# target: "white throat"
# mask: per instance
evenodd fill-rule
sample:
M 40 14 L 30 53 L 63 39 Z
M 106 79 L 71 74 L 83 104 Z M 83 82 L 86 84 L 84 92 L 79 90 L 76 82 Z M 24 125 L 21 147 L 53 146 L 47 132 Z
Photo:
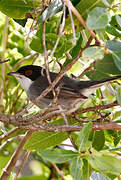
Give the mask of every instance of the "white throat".
M 27 92 L 33 82 L 32 80 L 24 76 L 20 77 L 22 78 L 16 77 L 16 78 L 20 83 L 21 87 Z

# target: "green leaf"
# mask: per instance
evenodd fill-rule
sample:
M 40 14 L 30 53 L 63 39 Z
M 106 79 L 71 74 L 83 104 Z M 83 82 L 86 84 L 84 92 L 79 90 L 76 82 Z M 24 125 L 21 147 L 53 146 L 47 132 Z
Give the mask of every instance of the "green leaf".
M 113 55 L 112 53 L 115 64 L 120 71 L 121 71 L 121 52 L 115 53 L 113 51 Z
M 116 40 L 108 40 L 106 43 L 106 48 L 107 48 L 112 51 L 121 51 L 121 42 Z
M 89 76 L 89 78 L 93 80 L 97 80 L 105 78 L 110 76 L 111 75 L 116 75 L 121 74 L 121 70 L 120 72 L 119 70 L 115 64 L 113 58 L 111 54 L 105 54 L 103 59 L 99 61 L 96 62 L 96 69 L 95 67 L 96 71 L 95 72 L 93 71 L 87 71 L 89 72 L 85 74 L 88 76 Z
M 88 13 L 87 24 L 87 25 L 89 28 L 94 30 L 101 29 L 105 28 L 108 24 L 108 15 L 105 8 L 104 8 L 97 7 L 92 10 L 92 11 Z
M 112 26 L 107 25 L 109 26 L 106 27 L 106 31 L 110 34 L 117 37 L 121 37 L 121 32 L 114 27 Z
M 74 180 L 82 180 L 80 179 L 84 180 L 88 180 L 91 172 L 90 169 L 91 171 L 89 163 L 88 164 L 87 160 L 83 159 L 83 160 L 78 156 L 79 157 L 75 158 L 71 161 L 70 168 L 70 173 L 72 176 Z
M 79 157 L 76 158 L 75 158 L 71 161 L 70 168 L 70 173 L 72 176 L 74 180 L 80 180 L 81 178 L 83 164 L 83 160 Z
M 0 154 L 0 169 L 4 169 L 10 159 L 12 154 L 5 154 L 5 153 L 1 151 Z
M 104 146 L 105 140 L 104 131 L 95 131 L 93 140 L 92 147 L 96 149 L 98 151 L 100 151 Z
M 118 86 L 117 89 L 116 95 L 118 103 L 121 105 L 121 86 Z
M 84 58 L 88 58 L 101 59 L 104 57 L 104 49 L 101 47 L 100 47 L 94 46 L 96 47 L 91 47 L 87 48 L 83 51 L 82 56 Z
M 42 40 L 39 38 L 35 36 L 32 40 L 30 44 L 30 48 L 33 50 L 38 52 L 41 53 L 43 52 L 42 45 Z
M 121 172 L 121 160 L 119 156 L 115 156 L 114 154 L 107 151 L 102 151 L 98 152 L 95 150 L 93 148 L 90 154 L 86 154 L 85 157 L 92 167 L 94 169 L 104 174 L 110 173 L 109 174 L 119 175 Z
M 59 144 L 63 141 L 68 138 L 68 137 L 66 133 L 61 133 L 45 132 L 35 132 L 29 139 L 26 143 L 24 147 L 24 149 L 35 150 L 40 149 L 44 149 L 49 148 L 55 146 Z
M 73 47 L 72 38 L 71 38 L 67 40 L 67 37 L 65 36 L 61 36 L 57 47 L 55 51 L 54 56 L 58 58 L 61 57 L 62 57 L 62 55 Z M 47 50 L 52 50 L 55 44 L 58 37 L 59 36 L 53 33 L 46 33 L 46 46 Z M 39 36 L 39 38 L 35 36 L 32 41 L 30 45 L 31 49 L 40 53 L 43 53 L 42 39 Z
M 121 31 L 121 25 L 118 24 L 120 24 L 120 20 L 121 16 L 119 15 L 114 15 L 116 16 L 112 16 L 110 24 L 115 28 Z
M 30 12 L 37 7 L 41 7 L 41 5 L 40 1 L 36 0 L 32 1 L 34 0 L 11 0 L 12 1 L 6 0 L 1 0 L 0 3 L 0 11 L 7 15 L 7 16 L 17 19 L 21 19 L 22 17 L 22 19 L 26 17 L 26 13 L 29 13 Z
M 62 1 L 60 0 L 55 0 L 52 4 L 51 3 L 47 9 L 45 9 L 45 10 L 39 18 L 37 22 L 38 23 L 40 23 L 46 20 L 46 19 L 51 17 L 62 10 Z
M 111 54 L 106 54 L 103 59 L 97 62 L 96 64 L 96 68 L 99 72 L 103 73 L 102 72 L 105 74 L 110 74 L 108 75 L 113 74 L 113 75 L 120 74 L 121 73 L 115 65 L 114 61 Z
M 51 162 L 58 163 L 63 163 L 73 159 L 74 158 L 78 156 L 78 153 L 74 152 L 70 150 L 56 149 L 52 150 L 38 150 L 37 153 L 38 155 L 47 160 Z
M 76 6 L 76 8 L 83 17 L 91 10 L 95 8 L 95 7 L 99 7 L 100 6 L 105 7 L 104 2 L 103 4 L 102 0 L 96 0 L 86 1 L 88 0 L 84 1 L 86 0 L 83 0 L 79 1 L 79 2 Z M 74 2 L 75 2 L 75 0 L 71 1 Z
M 89 124 L 84 125 L 84 126 L 80 132 L 78 137 L 77 140 L 77 144 L 79 148 L 79 152 L 84 152 L 85 151 L 90 147 L 91 143 L 89 140 L 89 138 L 92 128 L 92 122 L 87 123 Z

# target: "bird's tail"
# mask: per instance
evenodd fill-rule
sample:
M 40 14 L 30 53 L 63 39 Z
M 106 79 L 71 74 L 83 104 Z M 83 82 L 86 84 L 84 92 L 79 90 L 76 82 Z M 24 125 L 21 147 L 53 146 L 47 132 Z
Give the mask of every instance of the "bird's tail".
M 81 90 L 80 89 L 80 93 L 87 97 L 91 94 L 94 92 L 92 91 L 94 91 L 103 85 L 107 82 L 109 82 L 117 79 L 121 79 L 121 75 L 116 76 L 110 77 L 100 80 L 94 80 L 88 81 L 84 81 L 82 82 L 81 80 L 79 86 Z
M 96 80 L 90 81 L 90 82 L 89 86 L 101 85 L 102 84 L 103 86 L 104 83 L 112 81 L 117 79 L 121 79 L 121 75 L 116 75 L 118 76 L 114 76 L 102 79 L 103 80 Z

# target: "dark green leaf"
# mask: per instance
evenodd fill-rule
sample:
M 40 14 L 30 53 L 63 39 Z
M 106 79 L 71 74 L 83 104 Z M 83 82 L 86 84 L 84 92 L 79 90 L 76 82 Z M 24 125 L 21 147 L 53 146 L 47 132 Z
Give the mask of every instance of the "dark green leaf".
M 121 26 L 119 25 L 120 24 L 120 21 L 119 21 L 121 17 L 120 15 L 115 15 L 115 16 L 112 16 L 111 21 L 110 23 L 113 27 L 121 31 Z M 118 21 L 119 21 L 119 24 Z M 119 20 L 118 19 L 119 19 Z
M 104 8 L 97 7 L 92 10 L 92 11 L 88 13 L 87 24 L 87 25 L 89 28 L 94 30 L 101 29 L 105 28 L 108 24 L 108 15 L 105 8 Z
M 2 0 L 0 2 L 0 11 L 1 11 L 8 16 L 16 19 L 21 19 L 22 17 L 22 19 L 26 17 L 26 13 L 28 13 L 34 9 L 39 6 L 40 7 L 41 7 L 41 3 L 37 0 L 18 0 L 20 1 L 14 0 L 10 0 L 12 1 L 6 0 L 2 1 Z
M 77 140 L 77 144 L 79 149 L 79 152 L 83 152 L 87 150 L 90 146 L 91 145 L 91 141 L 89 141 L 89 137 L 92 129 L 92 122 L 87 123 L 89 124 L 84 125 L 84 126 L 81 131 L 80 130 L 79 136 Z
M 106 27 L 106 31 L 110 34 L 117 37 L 121 37 L 121 32 L 114 27 L 112 26 L 107 25 L 109 26 Z
M 121 73 L 115 65 L 114 61 L 111 54 L 108 54 L 104 56 L 104 58 L 96 63 L 96 69 L 100 72 L 108 75 L 113 74 L 113 75 L 120 74 Z
M 112 51 L 121 51 L 121 42 L 116 40 L 108 40 L 106 44 L 106 48 L 107 48 Z
M 92 142 L 92 147 L 96 149 L 98 151 L 99 151 L 103 148 L 105 141 L 104 131 L 95 131 L 94 135 L 93 144 Z
M 51 132 L 53 133 L 49 132 L 35 132 L 29 139 L 26 143 L 24 147 L 24 149 L 35 150 L 40 149 L 44 149 L 55 146 L 59 144 L 63 141 L 68 138 L 67 134 L 65 133 L 55 133 Z
M 68 39 L 68 42 L 66 36 L 61 36 L 57 47 L 55 51 L 54 56 L 59 58 L 60 57 L 66 52 L 72 48 L 73 46 L 72 38 Z M 52 50 L 55 44 L 58 37 L 59 36 L 53 33 L 46 33 L 46 46 L 47 50 Z M 32 41 L 30 45 L 30 46 L 33 50 L 38 52 L 41 53 L 43 52 L 42 39 L 35 36 Z
M 30 48 L 33 50 L 38 52 L 41 53 L 43 52 L 42 45 L 42 40 L 39 38 L 35 36 L 30 44 Z
M 96 62 L 96 71 L 88 71 L 88 73 L 86 73 L 87 77 L 88 75 L 90 79 L 94 79 L 97 80 L 105 78 L 110 76 L 111 75 L 116 75 L 121 74 L 121 70 L 120 72 L 119 70 L 116 66 L 114 62 L 113 58 L 111 54 L 106 54 L 102 60 Z
M 52 150 L 40 150 L 36 151 L 38 152 L 38 156 L 39 155 L 43 158 L 51 162 L 58 163 L 63 163 L 73 159 L 74 158 L 78 156 L 78 153 L 74 152 L 70 150 L 56 149 Z
M 15 19 L 13 20 L 22 26 L 25 27 L 27 20 L 27 18 L 23 19 Z
M 51 17 L 62 10 L 62 1 L 60 0 L 56 0 L 51 4 L 49 6 L 42 14 L 39 18 L 37 22 L 38 23 L 45 21 L 46 19 Z
M 114 61 L 118 69 L 121 71 L 121 52 L 115 53 L 113 51 L 113 55 L 112 53 Z

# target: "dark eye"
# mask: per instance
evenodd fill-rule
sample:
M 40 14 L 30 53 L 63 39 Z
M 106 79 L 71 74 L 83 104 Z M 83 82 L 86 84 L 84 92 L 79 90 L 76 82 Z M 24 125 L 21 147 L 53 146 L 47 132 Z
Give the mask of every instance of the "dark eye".
M 25 73 L 26 76 L 31 76 L 32 74 L 32 70 L 26 70 Z

